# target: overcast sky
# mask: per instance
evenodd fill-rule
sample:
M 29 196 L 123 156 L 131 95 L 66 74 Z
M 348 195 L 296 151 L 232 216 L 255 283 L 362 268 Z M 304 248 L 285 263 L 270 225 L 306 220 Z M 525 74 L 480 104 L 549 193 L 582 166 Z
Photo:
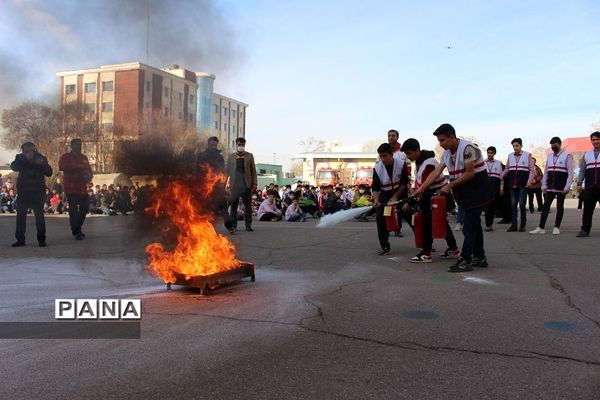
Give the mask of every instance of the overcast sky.
M 301 150 L 297 143 L 311 136 L 350 145 L 386 139 L 387 129 L 398 129 L 402 139 L 416 136 L 429 149 L 436 143 L 431 133 L 440 123 L 451 122 L 462 135 L 475 136 L 486 145 L 496 145 L 501 159 L 510 151 L 510 139 L 522 136 L 526 149 L 530 143 L 546 144 L 552 136 L 570 137 L 590 134 L 591 124 L 600 121 L 600 82 L 598 71 L 600 59 L 600 1 L 382 1 L 378 2 L 350 1 L 180 1 L 176 3 L 150 0 L 151 20 L 150 64 L 160 67 L 176 62 L 189 69 L 216 73 L 215 91 L 251 104 L 247 114 L 247 147 L 259 162 L 284 162 Z M 0 17 L 1 108 L 13 105 L 26 98 L 56 99 L 58 92 L 57 71 L 145 59 L 145 28 L 147 1 L 47 1 L 1 0 Z M 184 45 L 177 37 L 191 38 Z

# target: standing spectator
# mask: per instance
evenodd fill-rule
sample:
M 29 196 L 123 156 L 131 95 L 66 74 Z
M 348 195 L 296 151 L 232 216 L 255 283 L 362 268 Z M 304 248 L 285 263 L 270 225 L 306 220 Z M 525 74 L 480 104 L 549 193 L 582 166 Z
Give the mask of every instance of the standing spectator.
M 231 195 L 229 203 L 231 222 L 234 229 L 238 226 L 236 216 L 238 199 L 242 197 L 245 209 L 245 221 L 246 231 L 252 232 L 252 216 L 251 195 L 257 188 L 257 177 L 255 163 L 253 155 L 245 150 L 246 139 L 240 136 L 236 140 L 236 153 L 232 154 L 228 159 L 228 165 L 227 169 L 229 177 L 229 187 Z
M 510 190 L 511 198 L 511 225 L 507 231 L 510 232 L 525 232 L 527 215 L 526 212 L 526 203 L 527 189 L 530 187 L 535 175 L 535 167 L 530 153 L 522 150 L 522 140 L 519 138 L 514 138 L 511 143 L 514 149 L 514 153 L 509 154 L 503 176 L 505 183 L 505 190 Z M 518 212 L 520 212 L 520 225 L 517 229 L 517 221 Z
M 444 124 L 437 128 L 434 134 L 437 138 L 440 145 L 445 150 L 442 156 L 442 160 L 429 175 L 421 187 L 415 190 L 414 196 L 424 193 L 423 188 L 428 189 L 440 176 L 446 167 L 450 176 L 450 182 L 446 184 L 440 189 L 440 193 L 446 195 L 452 190 L 457 203 L 465 211 L 463 228 L 464 240 L 460 256 L 455 264 L 449 268 L 449 272 L 461 272 L 470 271 L 475 267 L 487 267 L 488 263 L 485 255 L 483 231 L 481 224 L 481 216 L 483 208 L 493 199 L 489 190 L 487 172 L 481 151 L 470 142 L 456 137 L 455 129 L 449 124 Z
M 81 139 L 73 139 L 71 142 L 71 152 L 63 154 L 59 161 L 59 168 L 64 174 L 64 191 L 67 197 L 69 208 L 69 218 L 72 234 L 76 240 L 82 240 L 86 236 L 82 231 L 82 226 L 85 220 L 89 207 L 89 202 L 87 190 L 87 184 L 92 180 L 93 174 L 87 157 L 82 152 L 82 143 Z
M 583 205 L 582 226 L 580 231 L 576 237 L 589 237 L 592 224 L 593 213 L 597 202 L 600 201 L 600 131 L 595 131 L 590 136 L 591 143 L 593 148 L 585 153 L 580 162 L 580 172 L 577 181 L 577 189 L 578 193 L 583 193 Z M 582 189 L 584 184 L 585 190 Z
M 555 221 L 555 225 L 552 233 L 556 235 L 560 234 L 559 228 L 562 221 L 564 210 L 564 201 L 573 181 L 573 163 L 572 156 L 561 149 L 561 139 L 557 137 L 553 137 L 550 141 L 552 152 L 548 157 L 543 177 L 542 188 L 545 197 L 543 210 L 538 228 L 530 232 L 530 234 L 545 234 L 545 225 L 550 209 L 551 205 L 555 198 L 557 199 L 557 213 Z
M 11 164 L 11 170 L 19 172 L 17 184 L 18 198 L 17 207 L 16 230 L 15 234 L 17 241 L 11 246 L 16 247 L 25 246 L 26 218 L 28 209 L 32 209 L 34 213 L 36 222 L 37 238 L 40 247 L 46 247 L 46 230 L 43 210 L 45 186 L 45 177 L 51 176 L 53 171 L 48 162 L 47 158 L 38 152 L 34 144 L 30 142 L 26 142 L 21 146 L 22 154 L 18 154 L 15 159 Z
M 401 144 L 399 141 L 399 132 L 394 129 L 388 131 L 387 135 L 388 141 L 392 148 L 394 156 L 398 157 L 402 161 L 405 163 L 407 169 L 407 173 L 409 181 L 407 185 L 409 187 L 411 187 L 411 168 L 410 164 L 406 162 L 406 158 L 405 154 L 401 150 Z M 402 219 L 400 215 L 398 215 L 398 230 L 394 233 L 396 237 L 404 237 L 401 231 L 402 227 Z M 398 208 L 398 212 L 400 213 L 400 208 Z
M 500 161 L 494 159 L 496 152 L 496 148 L 490 145 L 487 149 L 487 158 L 485 162 L 486 167 L 494 201 L 491 202 L 485 209 L 485 216 L 486 226 L 485 231 L 489 232 L 493 230 L 493 223 L 496 211 L 502 198 L 504 188 L 503 187 L 504 183 L 502 177 L 503 167 Z
M 535 172 L 533 180 L 531 182 L 530 186 L 527 191 L 529 210 L 532 215 L 535 211 L 534 204 L 534 195 L 537 201 L 537 210 L 540 214 L 543 208 L 542 189 L 542 185 L 543 173 L 541 169 L 537 164 L 536 159 L 532 156 L 532 161 L 534 164 Z

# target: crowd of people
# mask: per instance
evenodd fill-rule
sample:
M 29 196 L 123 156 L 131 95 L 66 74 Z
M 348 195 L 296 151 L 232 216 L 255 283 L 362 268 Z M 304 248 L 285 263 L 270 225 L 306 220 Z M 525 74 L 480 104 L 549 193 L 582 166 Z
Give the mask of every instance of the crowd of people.
M 400 145 L 398 131 L 388 131 L 388 141 L 378 147 L 379 160 L 374 165 L 372 185 L 342 185 L 317 187 L 299 181 L 294 185 L 279 186 L 273 183 L 258 190 L 253 154 L 245 151 L 245 138 L 236 138 L 236 152 L 225 161 L 217 147 L 219 138 L 209 137 L 207 149 L 198 155 L 196 176 L 202 180 L 208 164 L 213 171 L 227 175 L 227 185 L 215 187 L 214 204 L 206 205 L 222 218 L 230 234 L 236 234 L 238 221 L 244 221 L 247 232 L 253 232 L 252 220 L 303 222 L 309 217 L 317 218 L 352 208 L 363 207 L 365 211 L 355 218 L 360 221 L 368 221 L 370 216 L 375 216 L 381 256 L 390 254 L 389 232 L 385 220 L 388 204 L 397 204 L 398 221 L 404 221 L 413 229 L 411 216 L 417 209 L 422 212 L 424 227 L 423 248 L 410 262 L 431 262 L 432 238 L 431 198 L 438 194 L 446 195 L 448 211 L 454 210 L 458 222 L 455 230 L 463 230 L 464 240 L 460 250 L 450 227 L 446 229 L 447 248 L 440 257 L 459 259 L 448 271 L 461 272 L 488 266 L 484 248 L 483 230 L 492 232 L 495 217 L 502 216 L 500 223 L 509 224 L 507 232 L 525 232 L 527 228 L 527 214 L 536 211 L 533 202 L 537 199 L 537 211 L 541 213 L 539 224 L 530 234 L 543 234 L 553 200 L 558 204 L 552 233 L 558 236 L 564 212 L 564 202 L 573 185 L 580 195 L 583 211 L 582 225 L 577 237 L 589 237 L 592 217 L 596 202 L 600 201 L 600 131 L 589 135 L 592 147 L 579 162 L 580 174 L 575 178 L 573 157 L 562 149 L 561 139 L 555 136 L 550 140 L 551 150 L 543 172 L 531 154 L 522 149 L 523 143 L 519 137 L 511 141 L 513 148 L 505 164 L 495 158 L 496 148 L 490 145 L 484 152 L 475 144 L 457 137 L 452 125 L 444 124 L 433 132 L 444 151 L 441 160 L 437 160 L 433 151 L 421 149 L 417 139 L 409 138 Z M 81 229 L 87 213 L 109 215 L 126 214 L 136 211 L 144 186 L 94 185 L 92 172 L 86 157 L 81 152 L 81 141 L 75 138 L 71 144 L 72 150 L 61 157 L 59 168 L 63 174 L 64 184 L 59 177 L 51 189 L 45 186 L 45 177 L 51 176 L 53 172 L 45 157 L 38 152 L 33 143 L 26 142 L 10 167 L 20 174 L 15 188 L 11 179 L 0 181 L 2 192 L 0 212 L 17 213 L 16 247 L 24 245 L 25 216 L 31 209 L 35 215 L 39 246 L 46 246 L 43 213 L 68 213 L 72 232 L 76 240 L 82 240 L 85 236 Z M 485 214 L 485 230 L 481 225 L 481 214 Z M 417 169 L 411 174 L 412 162 Z M 401 230 L 396 226 L 396 236 Z

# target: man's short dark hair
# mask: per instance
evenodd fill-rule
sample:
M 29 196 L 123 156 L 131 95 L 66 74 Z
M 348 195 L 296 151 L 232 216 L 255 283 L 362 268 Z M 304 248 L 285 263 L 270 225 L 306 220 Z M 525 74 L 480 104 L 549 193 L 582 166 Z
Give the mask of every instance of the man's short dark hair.
M 237 138 L 236 139 L 236 144 L 244 144 L 246 143 L 246 139 L 243 137 L 239 137 Z
M 273 196 L 277 197 L 278 194 L 277 191 L 273 190 L 270 190 L 267 192 L 268 196 Z
M 562 144 L 562 142 L 560 138 L 555 136 L 556 137 L 554 137 L 550 140 L 550 144 Z
M 453 126 L 447 123 L 445 123 L 441 125 L 434 131 L 433 135 L 436 136 L 444 136 L 449 138 L 452 137 L 456 137 L 456 132 Z
M 401 151 L 405 152 L 408 151 L 420 151 L 420 144 L 417 139 L 413 138 L 409 138 L 404 141 L 404 142 L 401 147 Z
M 24 151 L 26 147 L 27 148 L 33 148 L 35 150 L 36 147 L 34 143 L 32 142 L 26 142 L 21 145 L 21 150 Z
M 393 150 L 392 146 L 388 143 L 382 143 L 378 148 L 377 150 L 378 154 L 389 153 L 389 154 L 393 154 Z
M 522 146 L 522 139 L 520 138 L 515 138 L 511 141 L 511 145 L 515 143 L 515 142 Z
M 599 138 L 600 138 L 600 131 L 596 131 L 590 134 L 590 139 L 594 137 Z
M 388 131 L 388 134 L 391 133 L 395 134 L 397 138 L 398 137 L 399 139 L 399 132 L 397 130 L 393 129 L 392 129 Z
M 490 147 L 487 147 L 486 151 L 491 151 L 495 154 L 497 153 L 497 149 L 493 146 L 488 146 Z
M 218 144 L 219 140 L 218 137 L 214 136 L 212 136 L 207 139 L 208 142 L 213 141 L 217 142 Z

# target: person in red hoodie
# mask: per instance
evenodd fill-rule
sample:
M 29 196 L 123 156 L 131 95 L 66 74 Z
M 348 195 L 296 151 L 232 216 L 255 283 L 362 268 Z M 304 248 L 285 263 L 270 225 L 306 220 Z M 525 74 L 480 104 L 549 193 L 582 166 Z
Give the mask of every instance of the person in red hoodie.
M 69 205 L 69 217 L 72 234 L 76 240 L 82 240 L 85 236 L 81 229 L 89 208 L 89 201 L 87 193 L 87 184 L 92 180 L 93 174 L 87 157 L 82 152 L 82 143 L 81 139 L 73 139 L 71 142 L 71 151 L 62 155 L 59 161 L 59 168 L 64 174 L 64 178 L 63 189 L 67 197 Z

